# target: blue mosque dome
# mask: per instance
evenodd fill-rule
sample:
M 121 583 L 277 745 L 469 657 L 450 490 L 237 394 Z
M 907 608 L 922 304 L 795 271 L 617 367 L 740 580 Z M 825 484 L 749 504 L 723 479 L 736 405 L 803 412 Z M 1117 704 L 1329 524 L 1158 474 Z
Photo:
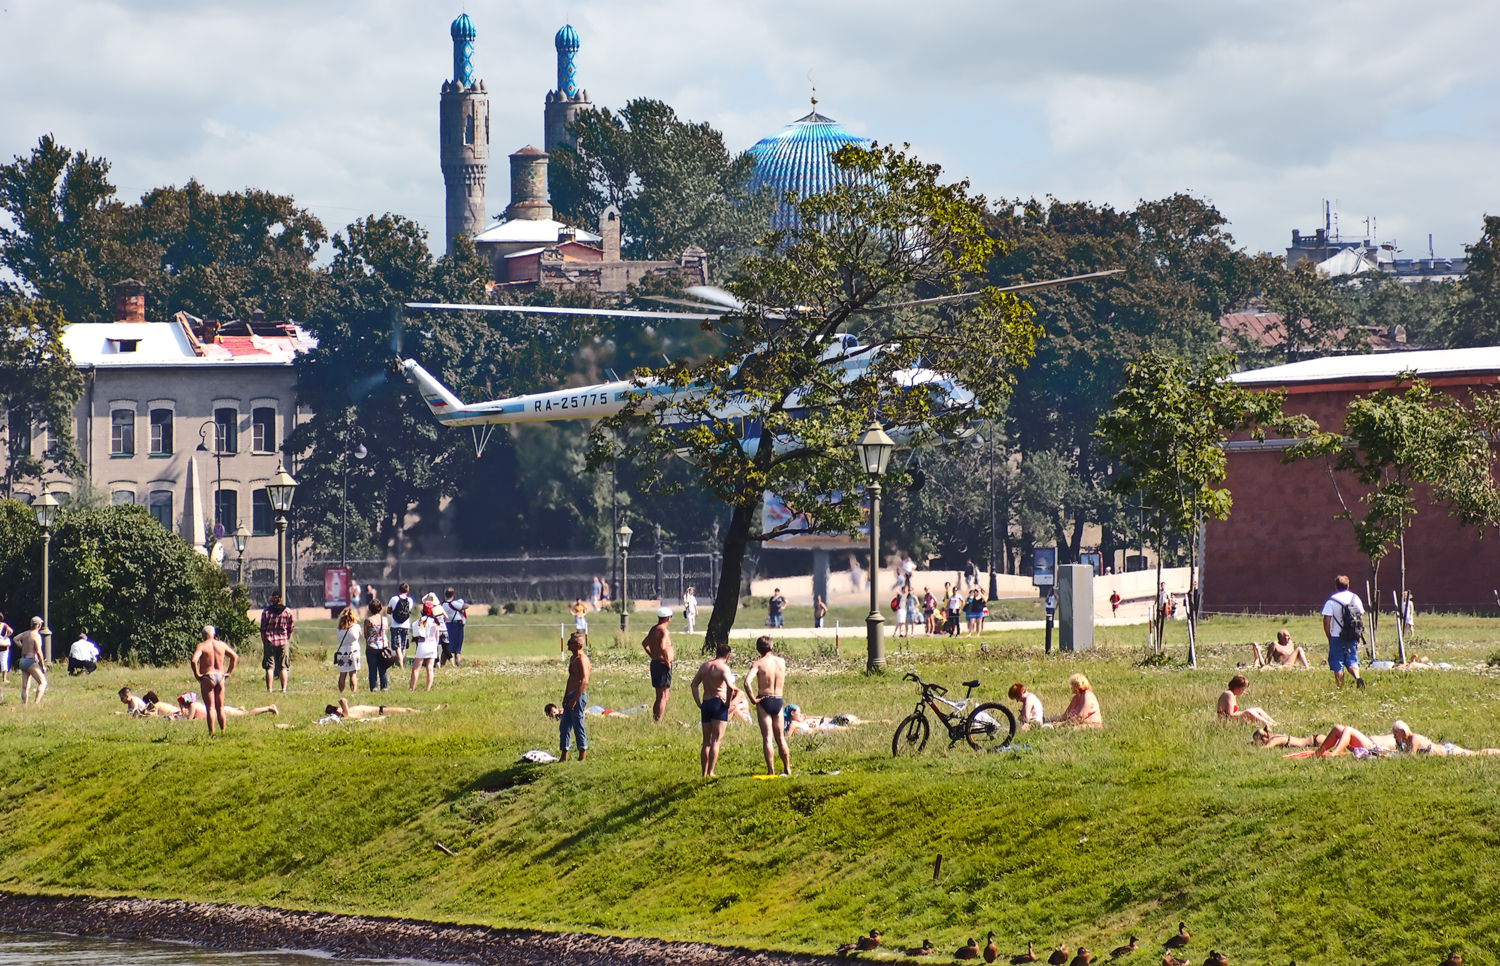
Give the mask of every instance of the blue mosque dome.
M 461 13 L 452 23 L 450 30 L 450 35 L 453 40 L 474 40 L 477 36 L 475 28 L 466 13 Z
M 474 43 L 477 33 L 467 13 L 461 13 L 451 24 L 450 33 L 453 43 L 454 82 L 470 88 L 474 82 L 474 72 L 472 62 Z
M 573 27 L 569 24 L 565 24 L 555 35 L 555 46 L 558 51 L 571 50 L 576 51 L 580 45 L 579 37 Z
M 828 156 L 845 145 L 868 145 L 871 140 L 852 135 L 838 123 L 814 111 L 751 146 L 754 167 L 750 187 L 753 192 L 766 188 L 781 196 L 789 191 L 801 199 L 828 191 L 841 180 L 841 173 Z M 796 226 L 796 212 L 791 206 L 782 202 L 771 218 L 772 229 L 789 229 Z

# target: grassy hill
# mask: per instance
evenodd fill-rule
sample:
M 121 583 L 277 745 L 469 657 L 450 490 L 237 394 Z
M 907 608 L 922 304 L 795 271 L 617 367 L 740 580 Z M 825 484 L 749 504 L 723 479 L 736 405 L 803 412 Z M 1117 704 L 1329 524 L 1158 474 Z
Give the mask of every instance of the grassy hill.
M 649 716 L 590 718 L 591 755 L 585 764 L 516 765 L 521 751 L 556 748 L 556 728 L 540 711 L 563 687 L 554 629 L 528 630 L 522 617 L 474 627 L 474 666 L 442 672 L 432 694 L 394 689 L 385 700 L 443 711 L 332 727 L 312 723 L 335 694 L 331 666 L 300 660 L 279 716 L 231 719 L 229 736 L 209 740 L 203 725 L 116 717 L 120 685 L 173 693 L 193 686 L 184 669 L 107 668 L 86 679 L 56 675 L 43 708 L 20 707 L 13 683 L 0 712 L 0 890 L 195 899 L 827 952 L 874 926 L 897 948 L 929 938 L 945 953 L 993 928 L 1005 954 L 1064 943 L 1106 951 L 1139 934 L 1139 963 L 1185 918 L 1196 963 L 1213 947 L 1239 963 L 1436 963 L 1453 947 L 1478 963 L 1500 944 L 1500 759 L 1289 760 L 1249 745 L 1247 728 L 1216 724 L 1212 702 L 1254 639 L 1267 640 L 1280 621 L 1209 620 L 1199 668 L 1142 667 L 1137 628 L 1100 632 L 1107 646 L 1076 658 L 1041 654 L 1040 633 L 988 635 L 986 655 L 971 642 L 920 641 L 893 656 L 891 674 L 867 679 L 853 639 L 836 658 L 822 645 L 792 643 L 788 698 L 815 713 L 851 712 L 871 722 L 851 731 L 794 739 L 792 780 L 750 781 L 762 764 L 754 726 L 732 725 L 717 782 L 697 778 L 698 733 L 685 652 L 667 722 L 654 727 Z M 1372 674 L 1369 690 L 1336 692 L 1327 670 L 1299 671 L 1254 671 L 1244 703 L 1262 705 L 1294 734 L 1341 722 L 1379 731 L 1401 716 L 1423 733 L 1469 746 L 1500 745 L 1500 670 L 1487 666 L 1500 626 L 1490 620 L 1425 618 L 1419 651 L 1456 669 Z M 900 670 L 952 686 L 977 675 L 989 700 L 1020 679 L 1060 711 L 1070 672 L 1087 672 L 1100 696 L 1107 726 L 1103 733 L 1033 732 L 1018 736 L 1019 751 L 983 756 L 935 740 L 917 760 L 890 758 L 890 732 L 916 699 Z M 651 700 L 640 649 L 599 637 L 591 702 L 622 710 Z M 266 696 L 253 663 L 230 681 L 231 704 L 261 704 Z M 330 629 L 304 629 L 304 655 L 331 645 Z M 1314 617 L 1289 621 L 1298 641 L 1317 638 Z

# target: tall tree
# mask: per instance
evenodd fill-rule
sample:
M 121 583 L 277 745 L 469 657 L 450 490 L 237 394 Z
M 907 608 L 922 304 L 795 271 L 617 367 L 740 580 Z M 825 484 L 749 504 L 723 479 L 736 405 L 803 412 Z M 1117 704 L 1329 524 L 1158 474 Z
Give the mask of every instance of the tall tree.
M 1485 215 L 1480 239 L 1474 244 L 1465 246 L 1468 257 L 1466 272 L 1458 287 L 1454 303 L 1453 324 L 1448 344 L 1457 347 L 1500 345 L 1500 216 Z
M 982 280 L 986 263 L 1000 245 L 984 231 L 985 201 L 969 194 L 968 183 L 942 184 L 940 170 L 890 147 L 843 147 L 831 157 L 850 176 L 833 190 L 798 203 L 801 228 L 768 234 L 758 254 L 746 259 L 732 289 L 751 307 L 708 324 L 724 335 L 725 348 L 697 364 L 684 362 L 637 372 L 637 384 L 696 390 L 685 396 L 640 393 L 620 414 L 597 425 L 588 462 L 597 470 L 622 457 L 635 465 L 644 489 L 664 487 L 661 461 L 681 451 L 693 466 L 698 482 L 733 511 L 724 538 L 724 565 L 707 634 L 708 647 L 726 640 L 735 618 L 745 549 L 780 532 L 756 524 L 765 491 L 779 493 L 793 512 L 805 514 L 816 532 L 849 532 L 861 518 L 860 494 L 867 482 L 852 447 L 875 416 L 911 446 L 964 433 L 970 420 L 997 415 L 1011 389 L 1013 371 L 1031 358 L 1036 332 L 1026 305 L 990 289 L 966 302 L 882 310 L 919 290 L 955 293 Z M 950 408 L 940 394 L 906 384 L 917 359 L 973 392 L 972 404 Z M 862 332 L 868 368 L 852 367 L 837 338 L 847 330 Z M 893 484 L 908 480 L 898 466 Z
M 7 415 L 0 432 L 5 434 L 4 495 L 11 498 L 15 486 L 28 478 L 41 479 L 48 471 L 74 475 L 83 471 L 74 433 L 74 409 L 83 391 L 83 380 L 61 339 L 67 321 L 46 301 L 12 294 L 0 294 L 0 411 Z M 39 454 L 33 437 L 45 428 L 48 442 Z
M 1367 336 L 1339 283 L 1320 273 L 1310 261 L 1304 261 L 1289 270 L 1280 256 L 1264 253 L 1252 258 L 1250 269 L 1257 291 L 1271 312 L 1281 317 L 1261 335 L 1235 329 L 1225 334 L 1246 368 L 1254 368 L 1337 354 L 1367 350 Z

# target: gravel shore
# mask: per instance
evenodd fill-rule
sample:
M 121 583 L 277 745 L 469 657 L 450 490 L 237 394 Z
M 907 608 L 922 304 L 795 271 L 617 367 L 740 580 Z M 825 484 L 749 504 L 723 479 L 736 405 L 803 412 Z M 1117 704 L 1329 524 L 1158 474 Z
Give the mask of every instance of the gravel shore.
M 454 925 L 403 919 L 293 912 L 266 908 L 152 900 L 0 895 L 0 930 L 8 932 L 51 932 L 122 939 L 187 941 L 214 948 L 242 951 L 317 950 L 342 958 L 404 958 L 431 962 L 491 966 L 701 966 L 708 964 L 776 966 L 825 966 L 830 960 L 824 957 L 762 952 L 692 943 Z

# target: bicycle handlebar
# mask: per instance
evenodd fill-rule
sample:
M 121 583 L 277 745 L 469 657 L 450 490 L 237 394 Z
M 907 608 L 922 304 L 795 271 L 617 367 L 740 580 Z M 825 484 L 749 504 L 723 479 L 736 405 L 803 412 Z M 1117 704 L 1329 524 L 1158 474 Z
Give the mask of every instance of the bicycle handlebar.
M 948 694 L 948 689 L 938 684 L 924 682 L 914 672 L 907 672 L 902 679 L 916 682 L 922 689 L 924 694 L 931 693 L 937 693 L 939 696 Z

